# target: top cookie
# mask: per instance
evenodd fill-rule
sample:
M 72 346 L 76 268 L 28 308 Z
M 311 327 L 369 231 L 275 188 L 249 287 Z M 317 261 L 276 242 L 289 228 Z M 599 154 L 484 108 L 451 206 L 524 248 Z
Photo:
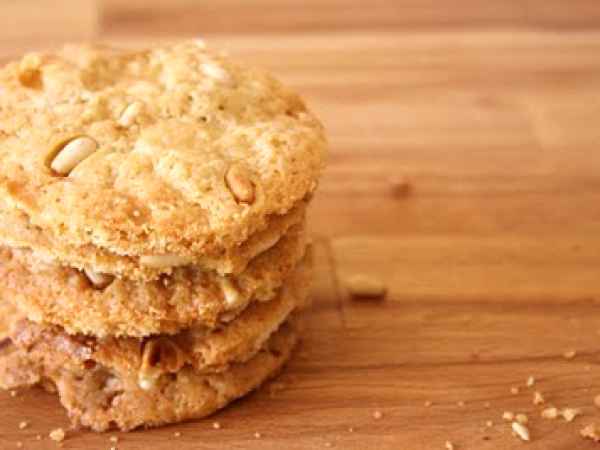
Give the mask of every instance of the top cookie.
M 30 54 L 0 70 L 0 194 L 8 207 L 25 215 L 32 225 L 66 244 L 79 247 L 92 246 L 117 255 L 140 256 L 140 264 L 156 265 L 156 256 L 174 264 L 192 263 L 204 255 L 217 255 L 240 244 L 265 227 L 274 215 L 283 215 L 314 190 L 323 162 L 326 146 L 321 124 L 308 112 L 299 97 L 261 71 L 240 66 L 209 52 L 198 43 L 188 42 L 167 47 L 135 52 L 88 46 L 67 47 L 55 54 Z

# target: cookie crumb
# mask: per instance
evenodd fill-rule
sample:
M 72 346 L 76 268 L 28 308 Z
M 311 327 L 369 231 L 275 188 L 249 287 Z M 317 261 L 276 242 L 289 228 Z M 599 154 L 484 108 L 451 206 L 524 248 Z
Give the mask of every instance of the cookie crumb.
M 581 415 L 581 410 L 577 408 L 564 408 L 560 413 L 563 418 L 568 422 L 572 422 L 577 416 Z
M 515 386 L 514 386 L 510 388 L 510 391 L 512 395 L 517 395 L 519 392 L 519 388 Z
M 17 396 L 17 391 L 13 390 L 10 391 L 10 396 L 14 398 L 15 397 Z
M 16 444 L 17 448 L 21 448 L 23 447 L 23 443 L 20 441 L 19 440 Z
M 113 435 L 109 439 L 110 442 L 114 443 L 118 443 L 119 439 L 118 437 Z
M 597 443 L 600 442 L 600 433 L 597 428 L 595 424 L 589 424 L 580 430 L 580 435 L 585 439 L 590 439 Z
M 577 354 L 575 350 L 569 350 L 563 353 L 563 357 L 568 360 L 569 360 L 573 359 L 576 355 Z
M 528 417 L 524 414 L 520 413 L 515 415 L 515 420 L 519 423 L 523 425 L 527 423 L 528 421 Z
M 175 432 L 174 431 L 173 436 L 177 438 L 181 436 L 181 433 L 179 432 Z
M 263 435 L 259 432 L 255 432 L 254 435 L 254 436 L 256 439 L 260 439 L 262 436 Z
M 373 412 L 373 418 L 377 420 L 381 419 L 383 417 L 383 413 L 381 411 L 377 410 Z
M 507 421 L 511 421 L 514 420 L 514 413 L 509 411 L 505 411 L 502 415 L 502 419 Z
M 215 421 L 214 423 L 213 421 L 212 427 L 215 429 L 220 429 L 221 427 L 221 426 L 220 422 Z
M 487 420 L 485 424 L 487 425 L 485 426 L 489 428 L 493 427 L 494 424 L 492 420 Z
M 363 274 L 357 274 L 347 278 L 345 284 L 351 297 L 356 300 L 379 300 L 384 298 L 387 292 L 387 287 L 379 279 Z
M 555 419 L 558 417 L 559 413 L 558 409 L 554 407 L 550 407 L 545 409 L 541 411 L 541 417 L 545 419 Z
M 531 387 L 534 386 L 536 381 L 534 377 L 533 376 L 529 376 L 526 383 L 527 387 Z
M 330 442 L 327 442 L 323 445 L 325 445 L 325 447 L 330 448 L 334 445 Z
M 65 432 L 62 428 L 59 428 L 52 430 L 49 434 L 50 439 L 56 442 L 60 442 L 64 441 L 65 437 Z
M 540 405 L 544 403 L 545 401 L 544 397 L 543 396 L 540 391 L 535 391 L 533 397 L 533 404 L 536 405 Z
M 411 185 L 409 181 L 406 177 L 402 176 L 396 176 L 389 179 L 389 183 L 393 194 L 396 196 L 401 197 L 405 196 L 410 193 L 411 189 Z
M 455 448 L 453 443 L 449 441 L 446 441 L 445 444 L 445 449 L 448 450 L 455 450 Z
M 529 441 L 530 439 L 530 434 L 528 428 L 522 424 L 518 422 L 512 422 L 512 429 L 515 435 L 524 441 Z
M 274 381 L 276 382 L 271 382 L 269 386 L 269 394 L 271 397 L 275 397 L 278 393 L 286 388 L 286 384 L 280 381 Z
M 21 421 L 19 424 L 19 429 L 22 429 L 20 430 L 27 428 L 29 424 L 28 423 L 27 421 Z
M 356 430 L 352 427 L 349 427 L 348 430 L 351 434 L 352 433 Z
M 36 436 L 36 440 L 40 441 L 42 440 L 42 436 L 39 434 L 37 435 Z
M 427 407 L 431 407 L 432 405 L 432 401 L 428 400 L 424 402 L 424 406 Z
M 462 401 L 459 401 L 457 402 L 457 406 L 462 407 L 460 408 L 465 407 L 465 405 L 466 405 L 464 401 L 460 400 Z

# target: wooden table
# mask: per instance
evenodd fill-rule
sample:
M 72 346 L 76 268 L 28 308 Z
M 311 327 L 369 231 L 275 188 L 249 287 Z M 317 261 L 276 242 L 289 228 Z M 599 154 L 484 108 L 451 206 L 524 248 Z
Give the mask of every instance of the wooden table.
M 4 4 L 0 27 L 6 36 L 0 48 L 4 56 L 70 39 L 98 38 L 130 45 L 199 34 L 243 60 L 266 67 L 304 94 L 329 129 L 332 156 L 311 214 L 318 265 L 314 305 L 304 343 L 279 380 L 210 419 L 149 431 L 119 434 L 118 449 L 305 449 L 309 448 L 435 450 L 452 441 L 456 449 L 592 449 L 596 445 L 579 437 L 581 427 L 600 420 L 592 399 L 600 392 L 600 33 L 599 1 L 513 0 L 443 2 L 430 0 L 191 1 L 71 1 L 68 8 L 51 7 L 46 24 L 32 33 L 13 21 L 27 21 L 27 1 Z M 51 429 L 69 424 L 55 397 L 36 391 L 0 396 L 0 448 L 50 449 L 58 447 L 46 437 Z M 357 272 L 382 279 L 390 289 L 387 300 L 376 304 L 349 300 L 344 280 Z M 109 435 L 70 431 L 64 449 L 109 449 Z M 503 411 L 528 414 L 531 443 L 524 444 L 511 434 L 509 422 L 502 421 Z M 540 418 L 542 407 L 580 407 L 583 414 L 571 423 Z M 536 406 L 532 401 L 535 389 L 544 394 L 546 405 Z M 17 427 L 22 419 L 31 423 L 24 431 Z M 534 387 L 524 385 L 530 375 L 536 378 Z M 222 429 L 212 429 L 213 419 L 221 423 Z M 575 349 L 572 360 L 562 355 Z

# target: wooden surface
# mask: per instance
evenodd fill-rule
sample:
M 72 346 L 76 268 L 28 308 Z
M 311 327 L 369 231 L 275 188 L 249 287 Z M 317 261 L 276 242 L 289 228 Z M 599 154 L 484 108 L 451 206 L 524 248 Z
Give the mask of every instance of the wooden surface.
M 72 2 L 80 20 L 71 21 L 61 8 L 51 7 L 45 27 L 24 33 L 28 24 L 14 21 L 30 1 L 3 3 L 1 52 L 3 56 L 69 39 L 100 38 L 128 45 L 200 34 L 241 59 L 268 68 L 303 93 L 328 126 L 331 144 L 330 164 L 312 211 L 318 265 L 314 306 L 303 345 L 280 379 L 284 388 L 266 387 L 210 419 L 156 430 L 119 435 L 118 449 L 304 449 L 308 448 L 442 450 L 448 440 L 458 449 L 592 449 L 594 444 L 579 437 L 579 428 L 600 418 L 591 400 L 600 392 L 600 35 L 599 1 L 511 0 L 442 2 L 435 0 L 185 1 L 108 1 Z M 0 448 L 57 448 L 46 436 L 50 429 L 69 424 L 55 398 L 34 390 L 0 398 Z M 355 273 L 371 274 L 387 283 L 390 293 L 385 302 L 372 304 L 349 301 L 343 279 Z M 542 420 L 532 398 L 534 389 L 541 391 L 550 405 L 582 408 L 583 414 L 573 422 Z M 66 449 L 109 449 L 109 436 L 73 430 L 62 446 Z M 501 419 L 503 411 L 528 413 L 532 441 L 526 445 L 511 435 L 509 424 Z M 533 389 L 523 386 L 531 374 L 537 381 Z M 561 354 L 573 348 L 576 358 L 567 361 Z M 17 428 L 23 419 L 32 423 L 25 431 Z M 220 431 L 210 427 L 214 419 L 222 424 Z M 410 185 L 408 193 L 397 186 L 404 181 Z M 517 396 L 510 393 L 511 386 L 521 386 Z

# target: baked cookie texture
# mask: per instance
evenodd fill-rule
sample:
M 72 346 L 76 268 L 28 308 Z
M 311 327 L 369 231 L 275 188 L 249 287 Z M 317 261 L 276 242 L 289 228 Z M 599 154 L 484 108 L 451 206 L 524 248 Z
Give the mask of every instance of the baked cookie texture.
M 141 337 L 159 333 L 173 334 L 193 325 L 213 328 L 224 322 L 231 321 L 252 302 L 266 302 L 272 299 L 303 258 L 310 260 L 310 252 L 307 253 L 307 239 L 305 227 L 302 223 L 291 228 L 277 244 L 253 259 L 240 275 L 223 276 L 211 271 L 204 271 L 195 266 L 180 267 L 154 281 L 144 282 L 122 278 L 108 279 L 108 285 L 100 288 L 94 285 L 83 271 L 38 259 L 29 249 L 0 248 L 0 297 L 15 304 L 30 320 L 40 323 L 59 325 L 72 334 L 86 334 L 100 337 L 111 336 L 128 336 Z M 310 266 L 305 260 L 303 266 Z
M 187 366 L 176 372 L 160 378 L 151 388 L 141 388 L 136 373 L 116 374 L 101 364 L 87 363 L 59 352 L 45 342 L 38 340 L 27 348 L 19 348 L 11 342 L 0 349 L 0 386 L 9 389 L 39 385 L 51 392 L 57 392 L 61 401 L 74 425 L 85 426 L 99 432 L 116 428 L 126 431 L 142 426 L 154 426 L 207 416 L 254 389 L 269 378 L 275 376 L 289 358 L 297 339 L 293 324 L 287 322 L 276 331 L 253 357 L 245 362 L 232 364 L 226 371 L 204 373 L 198 372 Z
M 53 261 L 82 270 L 91 270 L 97 273 L 106 273 L 141 281 L 150 281 L 158 279 L 162 274 L 171 274 L 176 267 L 193 265 L 203 270 L 213 270 L 223 275 L 236 274 L 243 271 L 251 259 L 272 247 L 292 227 L 303 222 L 305 217 L 306 204 L 303 200 L 285 215 L 272 217 L 267 228 L 254 234 L 240 245 L 222 253 L 219 257 L 204 256 L 192 262 L 181 260 L 178 256 L 160 255 L 157 263 L 140 265 L 140 257 L 117 255 L 90 245 L 77 247 L 65 243 L 59 239 L 45 235 L 39 227 L 32 225 L 26 215 L 19 211 L 6 208 L 6 200 L 0 197 L 0 221 L 4 226 L 0 228 L 0 243 L 13 247 L 30 249 L 39 260 Z M 164 258 L 168 264 L 160 264 L 160 258 Z M 146 260 L 152 257 L 146 254 Z
M 302 309 L 307 303 L 310 271 L 307 267 L 299 267 L 281 289 L 276 298 L 267 302 L 257 302 L 248 307 L 234 320 L 218 328 L 212 329 L 197 325 L 170 336 L 164 335 L 156 335 L 145 338 L 119 337 L 110 336 L 102 338 L 68 333 L 61 327 L 40 325 L 25 319 L 17 320 L 21 314 L 15 313 L 16 320 L 10 325 L 9 336 L 18 346 L 28 348 L 36 341 L 42 341 L 54 348 L 67 349 L 82 362 L 89 361 L 100 363 L 114 371 L 122 373 L 133 371 L 139 372 L 140 376 L 152 376 L 175 372 L 186 366 L 190 366 L 197 371 L 223 371 L 231 362 L 242 362 L 251 358 L 261 347 L 273 332 L 277 330 L 293 311 Z M 173 355 L 161 355 L 162 350 L 167 350 Z M 168 358 L 169 362 L 161 361 L 162 356 Z M 148 357 L 153 363 L 146 367 L 147 362 Z
M 143 339 L 110 337 L 101 339 L 80 335 L 70 335 L 59 327 L 40 325 L 27 320 L 8 302 L 0 302 L 0 314 L 3 318 L 0 334 L 0 388 L 9 389 L 38 385 L 57 392 L 74 424 L 88 426 L 99 432 L 116 427 L 126 431 L 141 425 L 152 426 L 207 415 L 224 406 L 230 401 L 253 389 L 282 367 L 297 339 L 290 317 L 293 312 L 301 310 L 307 304 L 309 268 L 301 265 L 274 300 L 252 304 L 235 320 L 217 330 L 195 327 L 173 336 L 161 335 Z
M 121 50 L 98 46 L 71 46 L 54 53 L 32 53 L 0 70 L 0 360 L 0 387 L 8 389 L 38 385 L 57 394 L 74 424 L 102 431 L 113 428 L 127 430 L 204 417 L 255 388 L 282 368 L 298 339 L 300 313 L 308 304 L 313 256 L 307 231 L 307 210 L 324 163 L 326 146 L 323 129 L 298 96 L 261 71 L 239 65 L 193 41 L 139 51 Z
M 32 53 L 0 70 L 0 193 L 10 214 L 19 213 L 47 239 L 78 248 L 88 248 L 130 258 L 139 271 L 196 263 L 205 258 L 217 259 L 265 228 L 273 217 L 285 214 L 314 191 L 323 164 L 326 144 L 322 127 L 297 96 L 266 73 L 239 65 L 192 42 L 140 51 L 127 51 L 95 46 L 72 46 L 55 53 Z

